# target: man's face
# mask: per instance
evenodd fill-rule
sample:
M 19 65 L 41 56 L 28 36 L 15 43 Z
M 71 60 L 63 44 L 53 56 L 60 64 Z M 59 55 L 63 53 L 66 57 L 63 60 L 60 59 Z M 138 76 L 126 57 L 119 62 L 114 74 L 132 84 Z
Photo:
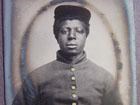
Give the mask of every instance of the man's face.
M 57 40 L 61 50 L 62 51 L 67 54 L 74 55 L 80 54 L 82 52 L 84 48 L 87 35 L 85 25 L 82 21 L 74 19 L 72 20 L 66 20 L 62 22 L 61 21 L 60 28 L 58 34 L 58 38 Z

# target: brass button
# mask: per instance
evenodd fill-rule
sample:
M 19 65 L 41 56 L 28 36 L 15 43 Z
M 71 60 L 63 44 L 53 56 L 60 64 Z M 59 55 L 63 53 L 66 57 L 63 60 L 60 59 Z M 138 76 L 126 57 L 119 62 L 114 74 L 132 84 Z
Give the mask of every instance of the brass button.
M 73 105 L 77 105 L 74 101 L 72 104 Z
M 73 76 L 72 75 L 71 80 L 75 81 L 73 80 L 75 80 L 77 79 Z
M 71 71 L 74 72 L 75 70 L 75 68 L 71 68 Z
M 76 88 L 76 86 L 71 86 L 72 90 L 75 90 Z
M 74 98 L 78 97 L 77 96 L 77 95 L 73 93 L 72 96 Z

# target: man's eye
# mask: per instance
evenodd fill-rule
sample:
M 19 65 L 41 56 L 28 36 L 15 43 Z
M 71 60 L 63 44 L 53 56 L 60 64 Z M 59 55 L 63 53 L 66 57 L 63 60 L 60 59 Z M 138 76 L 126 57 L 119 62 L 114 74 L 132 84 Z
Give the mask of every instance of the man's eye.
M 62 34 L 67 34 L 68 30 L 66 29 L 61 29 L 60 32 Z
M 77 28 L 76 30 L 78 33 L 82 34 L 86 31 L 85 30 L 81 28 Z

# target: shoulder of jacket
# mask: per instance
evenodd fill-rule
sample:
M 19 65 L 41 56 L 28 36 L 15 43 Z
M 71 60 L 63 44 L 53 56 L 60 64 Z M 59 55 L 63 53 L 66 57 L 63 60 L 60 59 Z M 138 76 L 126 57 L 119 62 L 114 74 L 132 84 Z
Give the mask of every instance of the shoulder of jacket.
M 112 78 L 113 78 L 113 75 L 107 70 L 99 65 L 88 59 L 88 65 L 92 70 L 93 68 L 95 73 L 96 72 L 101 76 L 107 78 L 105 77 L 109 78 L 107 77 Z

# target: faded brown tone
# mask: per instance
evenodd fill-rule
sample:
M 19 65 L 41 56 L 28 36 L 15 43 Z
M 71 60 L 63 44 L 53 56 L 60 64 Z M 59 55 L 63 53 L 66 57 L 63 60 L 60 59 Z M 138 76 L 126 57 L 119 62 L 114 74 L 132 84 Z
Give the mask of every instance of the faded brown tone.
M 113 74 L 115 75 L 116 66 L 115 65 L 115 59 L 113 47 L 112 42 L 111 40 L 114 39 L 118 41 L 121 49 L 122 54 L 121 58 L 123 62 L 122 78 L 120 83 L 121 91 L 125 105 L 128 105 L 129 101 L 128 88 L 130 88 L 128 76 L 129 72 L 129 61 L 128 38 L 127 27 L 126 22 L 127 24 L 126 18 L 124 15 L 124 9 L 122 8 L 123 4 L 122 2 L 113 0 L 109 0 L 105 3 L 102 2 L 102 0 L 98 1 L 99 0 L 95 0 L 94 3 L 93 2 L 89 3 L 88 7 L 91 9 L 93 17 L 91 20 L 91 29 L 89 37 L 86 45 L 87 49 L 84 50 L 88 51 L 88 57 L 96 63 L 108 70 Z M 48 50 L 50 48 L 51 44 L 54 46 L 51 48 L 55 48 L 55 44 L 49 43 L 47 42 L 55 42 L 48 40 L 50 35 L 54 35 L 45 27 L 49 27 L 49 29 L 51 29 L 51 25 L 50 23 L 53 16 L 51 9 L 48 14 L 46 14 L 46 10 L 44 14 L 39 13 L 40 14 L 35 15 L 36 11 L 35 10 L 37 7 L 35 8 L 32 6 L 28 6 L 31 8 L 24 8 L 26 7 L 25 3 L 29 5 L 29 1 L 23 0 L 22 2 L 20 1 L 14 2 L 13 14 L 13 33 L 14 37 L 13 44 L 13 73 L 13 83 L 15 87 L 16 88 L 13 88 L 17 90 L 19 83 L 19 60 L 20 56 L 19 54 L 20 46 L 16 43 L 20 43 L 20 41 L 23 35 L 26 26 L 23 27 L 22 25 L 29 25 L 24 23 L 28 22 L 30 19 L 28 14 L 31 14 L 31 18 L 32 16 L 34 20 L 30 23 L 32 23 L 31 29 L 27 28 L 30 33 L 24 35 L 28 36 L 26 37 L 24 41 L 25 45 L 28 44 L 25 48 L 28 47 L 27 49 L 24 49 L 27 54 L 27 59 L 25 55 L 23 58 L 26 58 L 29 69 L 29 73 L 33 68 L 33 70 L 40 65 L 41 65 L 47 62 L 50 57 L 45 55 L 49 55 Z M 33 1 L 35 2 L 30 1 L 30 3 L 35 3 L 40 2 L 41 4 L 42 5 L 36 5 L 40 8 L 44 5 L 42 1 L 45 1 L 43 0 L 41 1 Z M 29 10 L 34 10 L 35 13 L 33 14 L 32 15 L 33 11 L 30 13 Z M 51 57 L 55 52 L 51 51 Z M 108 7 L 108 3 L 110 3 L 109 9 Z M 49 20 L 49 22 L 47 21 L 46 16 Z M 96 6 L 92 5 L 92 4 L 96 4 Z M 40 50 L 44 50 L 41 53 Z M 120 58 L 117 55 L 116 58 Z M 48 45 L 50 46 L 48 48 L 47 45 Z M 46 41 L 46 37 L 47 35 L 47 39 Z M 104 52 L 105 54 L 101 53 Z M 112 10 L 113 7 L 113 12 Z M 118 14 L 115 13 L 117 12 Z M 43 27 L 40 26 L 45 26 Z M 113 37 L 116 36 L 115 38 Z M 98 44 L 98 49 L 97 47 Z
M 138 69 L 140 68 L 139 64 L 140 66 L 140 34 L 139 36 L 140 32 L 139 28 L 140 26 L 140 21 L 139 23 L 140 19 L 139 16 L 140 18 L 140 12 L 139 14 L 140 9 L 139 4 L 140 6 L 140 1 L 138 0 L 134 0 L 134 4 L 135 8 L 134 7 L 135 13 L 135 17 L 136 31 L 137 36 L 136 37 L 137 41 L 136 39 L 137 43 L 136 42 L 137 50 L 137 74 L 138 83 L 140 83 L 140 77 L 138 77 L 140 75 L 140 71 Z M 3 57 L 2 48 L 2 34 L 0 34 L 0 49 L 1 49 L 0 52 L 0 57 Z M 3 70 L 3 66 L 2 68 L 3 64 L 3 59 L 0 58 L 0 74 L 4 73 L 2 72 Z M 0 98 L 0 105 L 4 105 L 3 102 L 3 91 L 2 92 Z M 4 84 L 3 83 L 3 76 L 0 76 L 0 83 Z M 138 105 L 140 105 L 140 97 L 139 99 L 140 95 L 139 96 L 140 92 L 140 91 L 138 91 L 139 95 L 138 93 L 139 98 L 138 96 L 139 101 Z M 0 20 L 0 33 L 2 32 L 1 27 L 1 17 Z M 0 90 L 3 90 L 3 88 L 2 84 L 1 86 L 0 84 Z M 140 84 L 138 84 L 138 89 L 140 86 Z M 1 2 L 1 0 L 0 0 L 0 4 Z

